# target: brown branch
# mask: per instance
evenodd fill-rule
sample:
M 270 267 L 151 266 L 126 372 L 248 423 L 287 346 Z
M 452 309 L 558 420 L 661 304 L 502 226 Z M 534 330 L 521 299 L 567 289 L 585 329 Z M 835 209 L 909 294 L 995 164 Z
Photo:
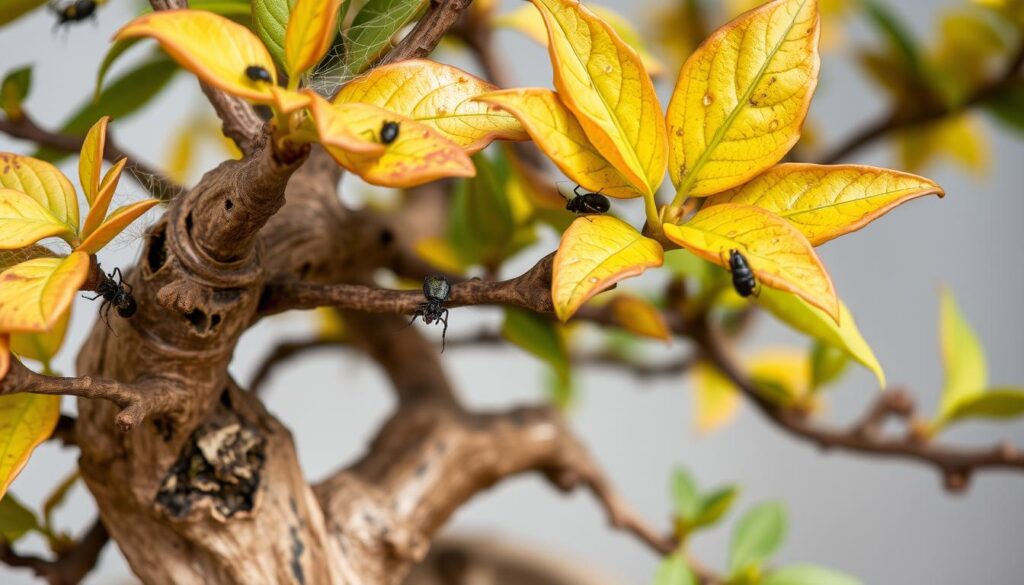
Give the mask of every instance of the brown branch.
M 124 158 L 129 159 L 125 168 L 132 173 L 145 190 L 164 201 L 169 201 L 183 191 L 183 187 L 171 180 L 160 172 L 140 162 L 136 156 L 128 154 L 119 146 L 112 136 L 108 134 L 105 144 L 104 159 L 112 163 Z M 47 130 L 40 127 L 29 115 L 25 114 L 17 120 L 7 119 L 0 119 L 0 131 L 14 138 L 31 141 L 39 145 L 71 153 L 80 152 L 85 136 L 75 136 Z
M 109 400 L 121 409 L 116 418 L 117 424 L 125 431 L 135 428 L 146 416 L 158 414 L 174 415 L 182 406 L 182 395 L 171 381 L 156 379 L 143 380 L 134 384 L 126 384 L 115 381 L 86 376 L 78 377 L 57 377 L 38 374 L 27 368 L 18 360 L 12 359 L 8 373 L 0 382 L 0 395 L 22 392 L 49 395 L 67 395 L 85 398 Z
M 102 551 L 110 538 L 101 521 L 97 519 L 82 538 L 69 549 L 60 553 L 55 560 L 48 560 L 29 555 L 16 554 L 11 547 L 0 538 L 0 561 L 12 567 L 22 567 L 31 569 L 37 576 L 45 580 L 51 585 L 76 585 L 82 581 L 95 566 Z
M 892 133 L 921 126 L 964 111 L 982 104 L 1022 80 L 1021 69 L 1024 64 L 1024 44 L 1012 58 L 1010 58 L 1004 71 L 992 81 L 979 87 L 962 102 L 951 106 L 940 104 L 918 109 L 908 114 L 895 110 L 882 118 L 862 129 L 819 159 L 818 164 L 835 164 L 848 158 L 855 152 L 869 144 Z
M 883 393 L 858 422 L 848 428 L 836 428 L 812 420 L 806 413 L 781 407 L 767 400 L 727 353 L 716 332 L 706 324 L 696 325 L 689 332 L 705 357 L 739 388 L 742 392 L 770 421 L 795 437 L 815 443 L 824 449 L 837 448 L 877 457 L 903 459 L 931 465 L 940 472 L 949 491 L 961 491 L 966 489 L 970 475 L 976 471 L 998 469 L 1024 470 L 1024 454 L 1006 443 L 989 448 L 971 449 L 938 444 L 919 436 L 911 430 L 903 437 L 888 437 L 881 434 L 881 425 L 886 417 L 895 416 L 910 420 L 914 408 L 908 394 L 898 389 Z

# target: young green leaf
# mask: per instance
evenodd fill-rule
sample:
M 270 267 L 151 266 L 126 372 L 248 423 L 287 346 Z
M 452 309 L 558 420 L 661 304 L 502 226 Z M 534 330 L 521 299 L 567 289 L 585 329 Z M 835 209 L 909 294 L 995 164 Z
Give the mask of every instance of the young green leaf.
M 963 316 L 951 291 L 944 287 L 941 293 L 940 324 L 940 346 L 945 372 L 945 382 L 941 399 L 939 416 L 940 420 L 947 418 L 962 401 L 981 395 L 988 384 L 987 366 L 983 348 L 980 341 L 970 325 Z
M 10 71 L 0 83 L 0 108 L 10 120 L 15 120 L 21 118 L 23 114 L 21 106 L 31 90 L 32 66 L 25 66 Z
M 283 68 L 285 67 L 285 34 L 291 10 L 295 4 L 295 0 L 252 0 L 253 29 L 262 41 L 277 64 Z
M 665 558 L 659 566 L 654 579 L 654 585 L 697 585 L 697 581 L 692 571 L 687 564 L 685 559 L 679 554 L 671 554 Z
M 508 174 L 507 162 L 501 157 L 495 159 L 479 153 L 471 158 L 477 170 L 477 176 L 459 183 L 453 196 L 450 228 L 450 239 L 460 257 L 472 263 L 478 263 L 490 266 L 498 266 L 508 253 L 515 233 L 515 223 L 505 187 Z
M 8 545 L 12 545 L 23 536 L 31 531 L 41 529 L 36 515 L 18 501 L 12 494 L 0 497 L 0 539 Z
M 728 511 L 732 506 L 739 494 L 739 488 L 735 486 L 725 486 L 703 495 L 701 499 L 700 508 L 699 512 L 692 522 L 693 528 L 710 526 L 719 521 Z
M 782 568 L 772 572 L 761 581 L 760 585 L 862 585 L 859 579 L 827 568 L 810 565 L 796 565 Z
M 549 319 L 534 313 L 508 307 L 505 312 L 505 320 L 501 331 L 503 336 L 512 343 L 545 362 L 550 366 L 555 377 L 555 382 L 560 386 L 566 386 L 570 384 L 571 372 L 567 347 L 564 337 L 558 326 Z
M 368 0 L 363 7 L 356 15 L 351 25 L 344 33 L 345 45 L 345 57 L 342 75 L 346 80 L 361 73 L 382 54 L 391 47 L 391 39 L 427 7 L 429 0 Z
M 1006 419 L 1016 418 L 1024 414 L 1024 390 L 1008 388 L 994 388 L 981 394 L 969 396 L 961 399 L 946 413 L 943 419 L 944 424 L 971 418 Z
M 671 485 L 674 506 L 677 514 L 686 519 L 691 519 L 697 516 L 701 507 L 701 500 L 699 491 L 696 483 L 693 477 L 684 468 L 677 468 L 673 473 Z
M 729 572 L 734 575 L 750 566 L 759 565 L 773 555 L 781 545 L 786 535 L 787 527 L 785 508 L 780 503 L 768 502 L 754 507 L 741 517 L 734 530 L 730 548 Z
M 850 356 L 841 349 L 816 340 L 811 349 L 811 383 L 812 389 L 818 389 L 838 379 L 845 372 Z

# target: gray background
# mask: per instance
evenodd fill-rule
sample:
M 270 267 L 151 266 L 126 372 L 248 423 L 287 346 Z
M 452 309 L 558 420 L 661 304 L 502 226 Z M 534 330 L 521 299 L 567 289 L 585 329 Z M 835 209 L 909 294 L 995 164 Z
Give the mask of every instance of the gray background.
M 726 430 L 701 438 L 691 429 L 692 403 L 686 380 L 668 379 L 639 383 L 627 375 L 593 368 L 579 374 L 580 402 L 570 416 L 618 486 L 645 517 L 666 527 L 669 509 L 666 484 L 671 467 L 685 463 L 706 486 L 733 481 L 743 484 L 742 506 L 774 497 L 786 501 L 791 517 L 790 537 L 779 557 L 782 562 L 813 561 L 844 569 L 872 584 L 1021 584 L 1024 476 L 989 472 L 975 478 L 966 496 L 945 494 L 934 471 L 920 466 L 817 451 L 780 433 L 748 408 Z M 936 338 L 939 284 L 950 284 L 987 347 L 993 383 L 1024 383 L 1024 364 L 1020 361 L 1021 219 L 1024 209 L 1021 141 L 978 116 L 991 143 L 992 167 L 988 177 L 972 177 L 953 165 L 934 165 L 927 173 L 946 187 L 948 198 L 913 201 L 861 232 L 840 239 L 820 250 L 839 288 L 894 383 L 913 387 L 928 413 L 934 406 L 942 380 Z M 270 408 L 294 430 L 304 468 L 313 479 L 356 457 L 392 405 L 379 371 L 353 357 L 319 354 L 278 372 L 268 398 Z M 649 582 L 657 559 L 632 539 L 607 529 L 602 512 L 585 493 L 563 497 L 533 476 L 507 481 L 458 512 L 451 529 L 506 536 L 578 558 L 632 583 Z M 37 81 L 28 107 L 44 125 L 53 126 L 89 94 L 110 34 L 132 15 L 133 3 L 115 0 L 100 10 L 98 26 L 84 25 L 64 34 L 51 33 L 52 18 L 41 13 L 0 31 L 0 70 L 34 60 Z M 443 360 L 473 407 L 500 406 L 541 397 L 542 368 L 515 349 L 446 351 Z M 856 73 L 845 52 L 824 56 L 821 85 L 811 113 L 833 142 L 884 111 L 882 96 Z M 206 107 L 192 79 L 182 75 L 145 114 L 115 125 L 118 139 L 148 161 L 165 161 L 170 131 L 192 111 Z M 276 338 L 305 336 L 312 320 L 297 313 L 263 323 L 244 337 L 232 370 L 244 382 Z M 74 452 L 45 444 L 13 485 L 13 492 L 30 505 L 39 505 L 53 483 L 73 466 Z M 498 39 L 521 84 L 551 86 L 546 54 L 513 33 L 502 33 Z M 858 413 L 875 392 L 870 375 L 858 368 L 835 390 L 827 417 L 844 421 Z M 923 36 L 930 34 L 942 10 L 958 1 L 909 0 L 889 3 Z M 947 437 L 958 442 L 988 444 L 1002 436 L 1024 446 L 1024 425 L 967 425 Z M 71 334 L 57 367 L 70 372 L 74 352 L 97 308 L 79 300 Z M 58 525 L 79 530 L 94 514 L 89 496 L 78 486 L 59 518 Z M 467 334 L 501 319 L 497 310 L 455 310 L 450 335 Z M 729 530 L 721 528 L 695 542 L 694 552 L 713 566 L 723 566 Z M 127 582 L 129 574 L 115 547 L 108 547 L 90 583 Z M 804 342 L 765 317 L 748 347 Z M 657 17 L 649 7 L 666 5 L 659 0 L 607 2 L 647 25 Z M 130 241 L 100 259 L 110 266 L 132 262 L 138 245 Z M 889 149 L 878 145 L 851 162 L 895 165 Z M 27 573 L 0 568 L 0 583 L 29 583 Z M 863 23 L 853 22 L 847 31 L 852 43 L 872 38 Z M 26 153 L 28 146 L 0 135 L 0 149 Z M 543 251 L 538 248 L 509 268 L 510 273 L 530 264 Z M 122 189 L 130 199 L 143 196 L 137 186 L 128 181 Z M 216 164 L 216 151 L 208 148 L 201 170 Z M 76 179 L 76 168 L 65 164 L 65 172 Z

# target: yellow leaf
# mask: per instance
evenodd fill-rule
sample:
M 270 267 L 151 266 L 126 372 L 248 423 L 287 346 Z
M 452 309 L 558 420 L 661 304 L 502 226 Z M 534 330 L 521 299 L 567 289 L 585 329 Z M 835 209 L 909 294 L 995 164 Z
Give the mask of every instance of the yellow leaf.
M 8 333 L 0 333 L 0 381 L 4 378 L 9 369 L 10 363 L 10 338 Z
M 9 486 L 27 462 L 34 449 L 51 435 L 57 423 L 60 412 L 60 396 L 23 393 L 17 393 L 0 396 L 0 499 L 4 496 Z
M 757 206 L 789 221 L 815 246 L 861 228 L 904 202 L 927 195 L 944 196 L 944 191 L 935 183 L 923 177 L 885 169 L 856 165 L 825 166 L 809 164 L 783 164 L 774 167 L 740 187 L 708 198 L 705 207 L 722 203 L 733 203 Z
M 769 348 L 760 351 L 747 361 L 748 375 L 769 400 L 785 406 L 797 406 L 808 407 L 812 406 L 811 385 L 811 367 L 807 352 L 789 348 Z
M 714 33 L 684 64 L 668 108 L 667 119 L 670 142 L 669 174 L 679 193 L 696 196 L 707 196 L 740 185 L 780 161 L 796 142 L 816 84 L 819 65 L 817 46 L 819 27 L 817 0 L 777 0 L 741 16 Z
M 664 73 L 665 67 L 659 60 L 646 49 L 641 33 L 622 15 L 608 8 L 587 2 L 587 7 L 598 17 L 611 26 L 624 42 L 637 52 L 645 68 L 650 75 L 655 77 Z M 522 33 L 534 41 L 546 47 L 548 46 L 548 38 L 543 19 L 537 11 L 524 4 L 511 12 L 497 17 L 492 21 L 494 26 L 511 28 Z
M 270 103 L 273 99 L 271 87 L 276 84 L 276 70 L 271 56 L 263 44 L 249 29 L 226 18 L 201 10 L 167 10 L 144 15 L 133 20 L 115 34 L 114 40 L 144 37 L 155 38 L 170 56 L 204 82 L 233 95 L 262 103 Z M 271 76 L 271 82 L 250 79 L 245 73 L 248 67 L 261 67 Z
M 695 400 L 695 412 L 694 416 L 696 429 L 701 433 L 709 433 L 719 429 L 731 422 L 737 416 L 740 403 L 740 394 L 736 387 L 713 366 L 703 361 L 695 365 L 691 374 L 691 379 L 693 383 Z
M 274 109 L 281 114 L 288 114 L 309 106 L 311 101 L 310 95 L 311 91 L 307 92 L 299 92 L 283 88 L 274 85 L 271 89 Z
M 727 203 L 703 209 L 688 222 L 680 226 L 664 224 L 665 234 L 669 239 L 705 259 L 728 269 L 728 258 L 731 250 L 738 250 L 743 254 L 761 284 L 793 293 L 822 309 L 839 323 L 839 304 L 832 281 L 810 243 L 797 229 L 780 217 L 757 207 Z
M 46 237 L 59 236 L 69 239 L 73 234 L 67 225 L 56 218 L 33 198 L 18 191 L 0 187 L 0 249 L 9 250 L 18 249 L 29 246 Z
M 552 271 L 552 298 L 557 316 L 562 321 L 568 320 L 588 299 L 619 281 L 641 274 L 648 268 L 660 266 L 663 262 L 663 250 L 658 242 L 642 235 L 630 225 L 610 216 L 597 216 L 576 219 L 564 233 L 554 259 Z
M 79 227 L 79 216 L 77 195 L 71 182 L 52 164 L 36 159 L 9 153 L 0 153 L 0 187 L 5 187 L 27 194 L 70 228 L 77 235 Z
M 959 163 L 966 169 L 980 175 L 987 171 L 990 160 L 989 146 L 976 120 L 969 114 L 961 114 L 908 130 L 897 135 L 901 165 L 911 171 L 916 172 L 941 159 L 947 157 Z
M 614 319 L 625 329 L 637 335 L 658 339 L 667 342 L 671 341 L 671 333 L 660 311 L 649 301 L 641 297 L 629 294 L 620 294 L 613 299 L 610 305 Z
M 105 141 L 109 116 L 102 116 L 89 130 L 83 142 L 81 149 L 79 163 L 79 178 L 87 201 L 92 205 L 98 195 L 103 161 L 103 155 L 105 147 Z
M 493 85 L 454 67 L 423 59 L 412 59 L 377 68 L 343 86 L 333 103 L 350 102 L 368 103 L 397 113 L 434 129 L 472 154 L 482 149 L 494 140 L 527 140 L 528 136 L 516 118 L 508 113 L 495 111 L 490 107 L 472 99 L 496 89 Z
M 455 250 L 447 239 L 432 237 L 428 237 L 417 241 L 414 246 L 414 250 L 417 255 L 432 266 L 447 273 L 460 274 L 464 272 L 466 267 Z
M 881 389 L 886 387 L 885 374 L 873 351 L 861 334 L 851 313 L 843 301 L 839 301 L 839 321 L 838 325 L 829 315 L 793 294 L 764 287 L 757 296 L 757 301 L 774 316 L 795 329 L 844 352 L 864 366 L 875 375 Z
M 296 0 L 289 17 L 285 35 L 285 59 L 289 75 L 296 84 L 299 77 L 307 70 L 318 63 L 329 47 L 337 31 L 337 20 L 342 0 Z
M 37 258 L 20 263 L 0 273 L 0 331 L 11 332 L 43 332 L 51 330 L 71 302 L 87 275 L 90 262 L 88 253 L 74 252 L 65 258 Z
M 124 167 L 127 162 L 127 158 L 122 158 L 108 171 L 99 187 L 99 191 L 95 198 L 91 201 L 91 205 L 82 229 L 82 238 L 87 239 L 99 227 L 107 213 L 120 177 Z
M 31 359 L 48 364 L 60 349 L 64 340 L 69 322 L 71 312 L 70 307 L 61 314 L 51 331 L 40 333 L 17 333 L 10 336 L 10 347 L 11 351 L 21 357 Z
M 506 110 L 518 118 L 537 146 L 572 180 L 586 189 L 619 198 L 632 198 L 640 195 L 636 188 L 600 154 L 590 141 L 577 120 L 561 101 L 557 93 L 542 88 L 526 88 L 491 92 L 476 98 Z
M 476 175 L 472 162 L 462 148 L 427 126 L 372 105 L 352 102 L 332 105 L 314 98 L 312 111 L 320 133 L 320 142 L 337 162 L 369 183 L 386 187 L 408 188 L 446 177 L 470 177 Z M 378 143 L 368 143 L 356 137 L 367 136 L 379 137 L 382 126 L 387 121 L 399 122 L 398 138 L 386 146 Z M 354 140 L 383 150 L 382 154 L 358 153 L 347 147 Z
M 667 137 L 661 108 L 651 80 L 635 51 L 623 42 L 611 27 L 575 0 L 531 0 L 540 11 L 548 30 L 550 55 L 554 69 L 554 82 L 564 103 L 574 114 L 593 145 L 637 190 L 646 195 L 653 195 L 663 181 L 667 156 Z
M 363 133 L 356 133 L 351 124 L 349 118 L 355 106 L 339 105 L 333 106 L 314 92 L 306 90 L 311 100 L 310 105 L 311 116 L 320 142 L 329 152 L 336 151 L 361 152 L 378 156 L 383 154 L 386 146 L 376 141 L 379 137 L 380 124 Z
M 984 392 L 988 383 L 987 365 L 983 347 L 976 334 L 961 312 L 954 297 L 949 289 L 944 287 L 941 293 L 940 332 L 940 346 L 945 372 L 945 381 L 940 406 L 940 420 L 948 417 L 960 403 Z
M 147 199 L 117 208 L 77 247 L 76 251 L 95 254 L 128 226 L 160 201 L 156 199 Z

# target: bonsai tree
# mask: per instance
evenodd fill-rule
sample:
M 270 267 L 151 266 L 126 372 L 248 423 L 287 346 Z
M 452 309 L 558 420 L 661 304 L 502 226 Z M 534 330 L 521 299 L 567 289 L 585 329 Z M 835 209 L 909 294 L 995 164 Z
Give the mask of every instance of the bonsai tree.
M 739 493 L 732 485 L 705 490 L 682 468 L 672 472 L 673 522 L 660 525 L 636 515 L 574 432 L 563 411 L 571 404 L 574 372 L 595 360 L 649 376 L 689 371 L 698 400 L 698 423 L 707 430 L 727 423 L 742 400 L 798 441 L 932 467 L 950 490 L 964 490 L 972 474 L 991 469 L 1024 470 L 1024 456 L 1006 444 L 983 448 L 949 445 L 939 437 L 948 426 L 969 418 L 1012 418 L 1024 412 L 1024 390 L 989 385 L 982 347 L 947 290 L 942 296 L 941 339 L 947 379 L 938 413 L 918 413 L 909 391 L 891 387 L 815 248 L 864 227 L 909 200 L 945 193 L 940 185 L 913 172 L 946 149 L 974 162 L 969 115 L 984 107 L 1018 130 L 1024 117 L 1024 7 L 1016 0 L 988 0 L 959 11 L 927 51 L 876 1 L 674 2 L 662 16 L 659 46 L 648 45 L 626 17 L 574 0 L 535 0 L 503 13 L 493 1 L 439 0 L 153 0 L 140 16 L 122 25 L 98 69 L 96 94 L 57 131 L 31 114 L 31 67 L 14 68 L 2 82 L 0 131 L 39 148 L 0 156 L 0 559 L 55 584 L 79 583 L 112 539 L 143 583 L 401 583 L 426 556 L 440 528 L 468 499 L 511 476 L 538 471 L 558 490 L 587 489 L 605 509 L 610 525 L 642 541 L 660 560 L 658 584 L 833 585 L 859 582 L 853 575 L 814 565 L 780 566 L 770 560 L 786 533 L 785 509 L 777 502 L 747 503 L 734 525 L 728 566 L 714 567 L 690 555 L 691 539 L 726 518 Z M 398 405 L 360 460 L 313 484 L 302 473 L 290 433 L 265 407 L 258 389 L 275 365 L 322 346 L 353 349 L 388 375 Z M 892 96 L 892 112 L 828 153 L 800 140 L 818 81 L 823 38 L 836 45 L 834 23 L 853 13 L 866 14 L 884 40 L 860 57 Z M 188 143 L 203 132 L 202 123 L 185 127 L 175 160 L 164 168 L 148 167 L 117 144 L 107 127 L 141 109 L 182 69 L 197 80 L 235 154 L 187 186 Z M 499 342 L 516 345 L 550 365 L 549 401 L 503 411 L 479 413 L 465 406 L 445 370 L 446 348 Z M 273 314 L 315 309 L 323 327 L 308 342 L 283 342 L 250 382 L 228 373 L 242 333 Z M 78 471 L 56 485 L 41 514 L 17 502 L 17 475 L 39 444 L 50 439 L 79 450 Z M 516 29 L 548 46 L 553 86 L 518 88 L 491 41 L 494 29 Z M 849 426 L 831 426 L 818 415 L 827 390 L 852 365 L 869 369 L 884 392 Z M 762 311 L 809 338 L 811 347 L 741 357 L 736 346 Z M 100 514 L 84 535 L 55 530 L 52 513 L 80 476 Z M 71 372 L 53 371 L 73 306 L 99 313 Z M 142 237 L 135 265 L 101 266 L 108 243 L 150 209 L 159 215 Z M 450 338 L 447 325 L 471 304 L 504 310 L 501 332 Z M 352 206 L 338 197 L 342 174 L 400 192 L 398 205 Z M 904 171 L 850 164 L 858 148 L 890 135 L 900 140 Z M 77 0 L 49 7 L 57 24 L 69 27 L 102 13 L 103 1 Z M 444 39 L 476 58 L 481 77 L 430 58 Z M 676 344 L 690 351 L 680 362 L 645 361 L 644 339 Z M 151 197 L 110 210 L 125 169 Z M 155 52 L 115 80 L 106 80 L 112 65 L 139 44 Z M 42 558 L 19 551 L 19 539 L 32 531 L 43 535 L 53 554 Z M 0 7 L 0 26 L 42 6 L 41 0 L 21 0 Z M 631 285 L 642 274 L 657 274 L 665 285 L 652 297 Z M 78 187 L 53 164 L 78 153 Z M 508 262 L 530 256 L 531 269 L 510 275 Z M 77 398 L 76 416 L 60 414 L 63 395 Z M 545 231 L 560 234 L 558 247 L 535 246 Z M 408 320 L 441 327 L 439 343 Z M 655 76 L 672 92 L 664 108 L 655 89 Z

